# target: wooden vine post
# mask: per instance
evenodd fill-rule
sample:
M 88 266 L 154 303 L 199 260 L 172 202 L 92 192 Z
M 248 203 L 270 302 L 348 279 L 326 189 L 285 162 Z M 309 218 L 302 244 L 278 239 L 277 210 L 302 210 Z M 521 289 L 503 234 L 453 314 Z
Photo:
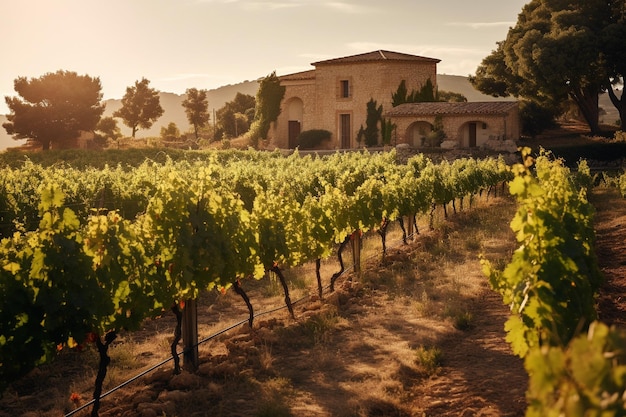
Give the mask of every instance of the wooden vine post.
M 357 230 L 351 235 L 352 253 L 353 258 L 354 272 L 359 276 L 361 272 L 361 231 Z
M 183 368 L 188 371 L 192 372 L 198 369 L 199 364 L 198 341 L 197 308 L 197 299 L 189 299 L 191 300 L 186 300 L 183 312 L 182 329 L 183 349 Z

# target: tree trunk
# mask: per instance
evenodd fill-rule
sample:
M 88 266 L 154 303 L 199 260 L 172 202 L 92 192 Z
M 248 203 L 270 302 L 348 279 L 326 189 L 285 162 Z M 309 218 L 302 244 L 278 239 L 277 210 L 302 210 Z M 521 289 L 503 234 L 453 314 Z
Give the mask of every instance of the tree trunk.
M 578 106 L 589 127 L 592 134 L 596 134 L 600 133 L 599 122 L 599 97 L 598 97 L 600 89 L 594 85 L 590 85 L 583 88 L 575 88 L 570 92 L 570 96 Z
M 321 259 L 317 257 L 316 262 L 316 275 L 318 287 L 318 291 L 319 299 L 323 301 L 323 289 L 321 279 L 321 275 L 320 271 L 321 267 Z
M 399 216 L 398 220 L 400 227 L 402 231 L 402 236 L 403 244 L 407 245 L 407 233 L 406 229 L 404 225 L 404 221 L 403 216 Z M 409 223 L 409 227 L 411 227 L 410 222 Z
M 285 296 L 285 303 L 292 318 L 295 319 L 295 316 L 289 293 L 289 289 L 284 276 L 278 265 L 275 265 L 269 270 L 275 273 L 278 277 L 281 284 L 283 288 Z
M 174 361 L 174 374 L 181 374 L 180 361 L 177 351 L 177 346 L 182 337 L 182 329 L 181 325 L 183 316 L 178 304 L 174 304 L 171 309 L 174 314 L 175 314 L 177 323 L 175 327 L 174 334 L 174 338 L 170 346 L 172 357 Z
M 621 98 L 617 96 L 611 85 L 607 90 L 611 101 L 618 111 L 620 119 L 620 125 L 623 130 L 625 125 L 626 119 L 626 98 L 624 95 L 624 90 L 622 90 Z
M 386 245 L 387 229 L 388 229 L 389 221 L 387 218 L 384 218 L 378 230 L 378 234 L 379 234 L 381 238 L 382 248 L 382 258 L 381 262 L 384 263 L 386 254 L 386 249 L 387 249 Z
M 334 288 L 335 282 L 338 277 L 342 275 L 345 270 L 342 253 L 350 239 L 350 234 L 344 240 L 338 247 L 337 256 L 340 266 L 340 270 L 332 275 L 330 282 L 330 292 L 334 292 Z
M 249 298 L 241 286 L 241 284 L 239 280 L 235 280 L 233 284 L 234 291 L 241 296 L 245 303 L 247 307 L 249 312 L 249 316 L 248 323 L 250 328 L 252 328 L 253 324 L 254 316 L 254 310 Z
M 92 410 L 91 417 L 98 417 L 100 405 L 100 397 L 102 393 L 103 383 L 107 373 L 107 368 L 111 360 L 108 354 L 109 345 L 115 340 L 117 336 L 115 331 L 111 331 L 105 335 L 105 341 L 103 343 L 99 335 L 96 339 L 96 345 L 99 355 L 99 367 L 96 379 L 94 392 L 93 394 L 94 404 Z

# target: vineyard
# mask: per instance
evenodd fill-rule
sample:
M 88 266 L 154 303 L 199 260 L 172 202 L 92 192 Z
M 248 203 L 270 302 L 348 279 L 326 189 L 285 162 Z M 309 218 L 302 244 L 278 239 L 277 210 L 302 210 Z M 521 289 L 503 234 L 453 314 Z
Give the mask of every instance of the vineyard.
M 518 204 L 511 225 L 519 246 L 507 266 L 486 256 L 482 264 L 490 283 L 514 312 L 506 323 L 507 337 L 515 354 L 524 359 L 530 376 L 528 415 L 558 415 L 560 411 L 595 410 L 621 415 L 624 383 L 619 381 L 622 353 L 616 350 L 624 336 L 596 322 L 595 300 L 603 281 L 594 255 L 593 208 L 586 199 L 593 180 L 583 161 L 575 173 L 548 157 L 523 154 L 523 163 L 509 168 L 501 159 L 476 160 L 471 158 L 436 163 L 420 155 L 398 164 L 395 153 L 348 153 L 319 158 L 252 152 L 230 151 L 207 154 L 200 160 L 144 162 L 135 168 L 74 169 L 68 166 L 43 167 L 28 161 L 18 168 L 2 168 L 0 223 L 2 262 L 0 289 L 4 298 L 0 324 L 1 382 L 8 385 L 40 365 L 68 352 L 94 348 L 99 353 L 92 415 L 97 415 L 109 359 L 108 352 L 119 333 L 137 331 L 150 319 L 168 314 L 176 317 L 171 345 L 175 374 L 181 373 L 176 350 L 181 334 L 193 340 L 185 342 L 185 367 L 196 370 L 199 366 L 190 315 L 210 293 L 213 305 L 232 291 L 247 311 L 250 328 L 266 328 L 268 324 L 254 321 L 256 297 L 248 297 L 246 290 L 258 287 L 258 280 L 275 279 L 291 320 L 299 320 L 290 293 L 289 271 L 315 264 L 315 298 L 321 303 L 343 292 L 363 291 L 358 283 L 366 273 L 353 275 L 357 282 L 346 286 L 343 254 L 350 252 L 358 273 L 363 239 L 379 242 L 376 262 L 389 264 L 400 251 L 388 252 L 387 236 L 395 232 L 401 247 L 410 246 L 413 238 L 425 229 L 434 230 L 437 215 L 444 220 L 470 212 L 477 201 L 508 189 Z M 570 372 L 569 366 L 594 354 L 597 359 L 588 370 Z M 456 326 L 462 328 L 463 314 L 456 314 Z M 622 177 L 610 182 L 619 188 Z

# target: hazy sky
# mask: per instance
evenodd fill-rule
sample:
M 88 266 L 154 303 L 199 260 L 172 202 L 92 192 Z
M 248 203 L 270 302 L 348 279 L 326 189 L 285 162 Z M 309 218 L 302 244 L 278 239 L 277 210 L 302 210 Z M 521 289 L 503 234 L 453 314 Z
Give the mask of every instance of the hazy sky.
M 181 94 L 188 88 L 210 89 L 266 76 L 275 70 L 278 75 L 312 69 L 311 62 L 383 49 L 441 59 L 438 73 L 462 75 L 473 74 L 480 61 L 493 50 L 496 42 L 504 39 L 509 27 L 514 25 L 521 8 L 530 0 L 341 0 L 337 1 L 313 0 L 0 0 L 0 48 L 2 59 L 0 66 L 0 115 L 8 112 L 3 96 L 14 96 L 13 82 L 18 76 L 39 77 L 45 73 L 65 70 L 100 78 L 104 98 L 121 98 L 128 86 L 145 76 L 156 90 Z

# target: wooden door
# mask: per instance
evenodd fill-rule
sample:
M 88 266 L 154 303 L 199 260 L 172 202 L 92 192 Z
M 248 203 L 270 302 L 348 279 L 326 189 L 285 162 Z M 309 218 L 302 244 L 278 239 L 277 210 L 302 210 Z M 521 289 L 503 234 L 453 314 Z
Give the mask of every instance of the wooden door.
M 477 131 L 477 124 L 475 123 L 470 123 L 469 126 L 469 147 L 472 148 L 476 147 Z
M 340 131 L 341 149 L 349 149 L 351 146 L 351 121 L 350 114 L 340 114 Z
M 298 137 L 301 132 L 301 125 L 300 121 L 294 120 L 290 120 L 288 123 L 288 147 L 293 150 L 298 145 L 297 141 Z

